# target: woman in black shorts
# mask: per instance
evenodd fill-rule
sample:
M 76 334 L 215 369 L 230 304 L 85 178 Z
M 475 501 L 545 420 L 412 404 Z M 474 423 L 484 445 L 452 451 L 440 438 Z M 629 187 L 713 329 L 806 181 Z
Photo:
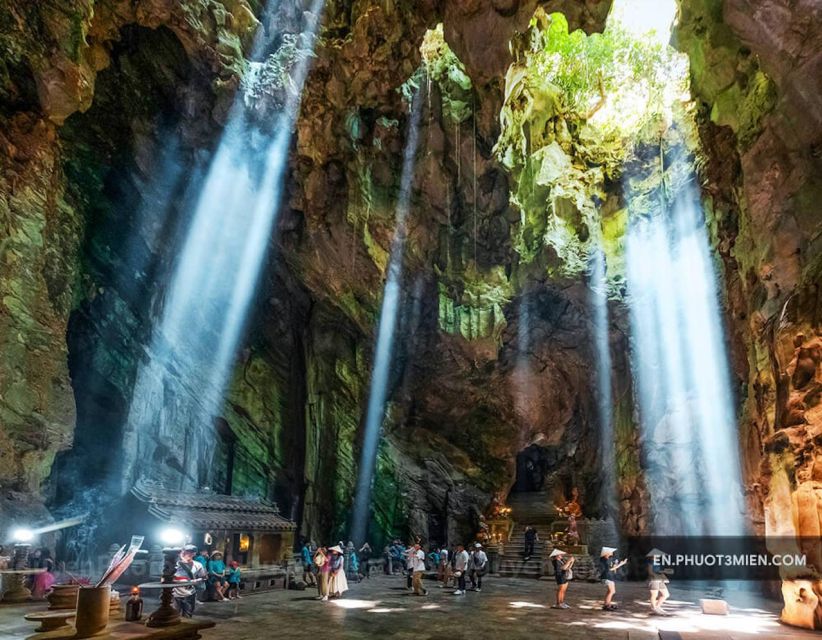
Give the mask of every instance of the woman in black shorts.
M 549 556 L 553 565 L 557 585 L 556 604 L 551 608 L 566 609 L 571 608 L 564 601 L 569 582 L 573 576 L 572 568 L 575 559 L 572 555 L 569 559 L 566 553 L 560 549 L 555 548 Z

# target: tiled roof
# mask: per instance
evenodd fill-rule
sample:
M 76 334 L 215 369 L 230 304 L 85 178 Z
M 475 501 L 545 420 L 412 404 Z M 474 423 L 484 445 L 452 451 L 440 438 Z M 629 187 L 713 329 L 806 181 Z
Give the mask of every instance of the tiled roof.
M 246 531 L 289 531 L 295 529 L 295 523 L 281 516 L 278 507 L 274 504 L 260 499 L 217 494 L 204 491 L 190 492 L 171 490 L 154 483 L 140 480 L 130 491 L 138 499 L 148 505 L 148 512 L 158 519 L 166 522 L 179 524 L 195 530 L 207 530 L 220 529 Z

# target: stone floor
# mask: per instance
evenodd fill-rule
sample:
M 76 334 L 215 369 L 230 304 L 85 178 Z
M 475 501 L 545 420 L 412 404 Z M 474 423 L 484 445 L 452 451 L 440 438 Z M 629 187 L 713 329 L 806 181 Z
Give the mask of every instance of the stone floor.
M 315 591 L 274 591 L 246 596 L 239 601 L 198 605 L 197 616 L 217 621 L 217 627 L 202 634 L 206 640 L 318 640 L 325 638 L 351 640 L 378 639 L 415 640 L 508 640 L 545 638 L 598 640 L 603 639 L 645 640 L 656 639 L 753 640 L 779 638 L 802 640 L 821 636 L 780 625 L 777 620 L 778 603 L 734 593 L 727 596 L 733 610 L 730 616 L 702 616 L 696 604 L 701 594 L 681 587 L 672 588 L 671 618 L 650 617 L 643 584 L 618 583 L 619 612 L 601 611 L 602 586 L 598 584 L 572 583 L 566 598 L 572 610 L 550 609 L 555 589 L 550 581 L 487 577 L 481 593 L 453 596 L 452 591 L 430 588 L 428 597 L 415 597 L 404 590 L 404 578 L 380 576 L 353 586 L 344 599 L 322 603 L 314 599 Z M 0 640 L 16 640 L 28 637 L 34 627 L 21 617 L 39 605 L 0 607 Z M 156 603 L 148 600 L 146 606 L 149 612 Z
M 649 617 L 644 584 L 619 583 L 618 590 L 619 613 L 601 611 L 602 585 L 586 583 L 572 583 L 566 599 L 574 608 L 567 610 L 553 610 L 554 587 L 551 582 L 510 578 L 487 578 L 481 592 L 458 597 L 450 591 L 430 587 L 428 597 L 417 597 L 405 591 L 403 578 L 382 576 L 352 586 L 344 599 L 324 603 L 313 600 L 314 592 L 280 591 L 244 597 L 240 602 L 204 604 L 198 613 L 218 621 L 218 627 L 203 634 L 206 639 L 247 640 L 278 637 L 300 640 L 316 640 L 321 636 L 351 640 L 385 638 L 416 640 L 500 640 L 552 638 L 596 640 L 601 639 L 641 639 L 668 638 L 698 639 L 816 638 L 820 635 L 784 627 L 777 621 L 778 603 L 749 598 L 728 598 L 744 606 L 734 607 L 731 616 L 703 616 L 696 603 L 701 594 L 681 589 L 672 589 L 671 618 Z

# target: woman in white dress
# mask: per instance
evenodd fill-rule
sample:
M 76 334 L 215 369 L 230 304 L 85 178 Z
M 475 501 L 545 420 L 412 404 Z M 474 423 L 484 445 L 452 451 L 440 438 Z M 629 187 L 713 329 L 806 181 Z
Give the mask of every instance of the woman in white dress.
M 329 561 L 330 569 L 328 578 L 329 582 L 328 589 L 328 594 L 334 597 L 340 597 L 344 592 L 348 590 L 348 585 L 344 568 L 344 553 L 341 547 L 338 545 L 329 549 Z

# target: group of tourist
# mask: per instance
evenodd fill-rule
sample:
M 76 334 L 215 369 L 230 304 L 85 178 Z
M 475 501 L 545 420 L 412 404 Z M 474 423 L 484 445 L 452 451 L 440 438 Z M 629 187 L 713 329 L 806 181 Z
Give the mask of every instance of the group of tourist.
M 482 591 L 482 580 L 489 568 L 489 559 L 481 543 L 474 543 L 470 551 L 458 543 L 452 551 L 445 547 L 433 546 L 427 554 L 418 540 L 406 546 L 396 540 L 386 548 L 387 571 L 393 575 L 395 566 L 406 575 L 406 588 L 418 597 L 429 594 L 423 583 L 424 574 L 429 568 L 435 572 L 439 588 L 455 587 L 454 595 L 463 596 L 468 590 L 467 583 L 471 582 L 470 591 Z M 182 615 L 188 617 L 193 615 L 199 592 L 219 602 L 239 597 L 240 570 L 236 560 L 226 566 L 220 551 L 197 550 L 195 545 L 187 545 L 181 550 L 174 579 L 186 583 L 174 588 L 175 601 Z M 323 601 L 341 597 L 348 589 L 348 575 L 353 575 L 359 580 L 369 575 L 370 546 L 366 543 L 356 551 L 352 542 L 326 547 L 314 547 L 313 543 L 304 540 L 300 555 L 305 583 L 318 589 L 317 599 Z M 663 553 L 655 549 L 647 557 L 651 610 L 654 615 L 671 615 L 662 608 L 669 596 L 667 575 L 659 563 Z M 615 559 L 616 548 L 603 546 L 599 560 L 599 576 L 606 589 L 603 606 L 604 611 L 615 611 L 616 574 L 628 561 Z M 565 599 L 573 574 L 575 557 L 556 547 L 549 556 L 557 585 L 555 609 L 570 609 Z
M 240 598 L 239 592 L 241 579 L 241 572 L 238 561 L 231 561 L 227 567 L 220 551 L 198 550 L 195 545 L 189 544 L 182 549 L 177 562 L 174 579 L 182 584 L 174 588 L 173 595 L 177 607 L 183 617 L 192 617 L 199 597 L 200 601 L 212 600 L 221 602 Z
M 665 554 L 655 549 L 647 554 L 648 586 L 650 593 L 650 601 L 652 613 L 656 615 L 666 616 L 671 615 L 661 607 L 669 596 L 668 586 L 669 580 L 659 560 Z M 601 551 L 599 562 L 599 571 L 600 579 L 606 588 L 602 609 L 606 611 L 616 611 L 617 607 L 613 600 L 616 590 L 616 572 L 627 563 L 627 559 L 618 560 L 614 558 L 617 548 L 604 546 Z M 570 582 L 573 578 L 573 569 L 575 558 L 559 548 L 555 548 L 549 557 L 552 563 L 557 586 L 556 601 L 552 608 L 565 609 L 571 608 L 565 601 L 565 596 Z
M 309 574 L 316 579 L 312 582 L 317 586 L 318 593 L 317 600 L 327 601 L 331 598 L 339 598 L 348 588 L 345 565 L 344 548 L 339 544 L 334 546 L 317 548 L 311 557 L 312 564 Z
M 330 549 L 338 549 L 342 557 L 343 569 L 347 581 L 359 582 L 360 580 L 370 578 L 371 546 L 366 542 L 358 550 L 351 541 L 344 545 L 342 541 L 333 547 L 319 547 L 312 541 L 303 538 L 300 549 L 300 562 L 303 580 L 306 586 L 317 586 L 320 580 L 317 575 L 319 571 L 315 562 L 318 550 L 323 549 L 325 556 L 329 555 Z
M 418 540 L 406 546 L 396 539 L 385 551 L 386 561 L 386 573 L 391 574 L 401 572 L 406 574 L 406 587 L 416 595 L 428 595 L 422 584 L 423 575 L 429 568 L 435 572 L 439 588 L 457 587 L 453 595 L 466 595 L 467 584 L 470 579 L 472 591 L 482 591 L 482 577 L 488 572 L 489 566 L 488 556 L 479 542 L 474 543 L 470 552 L 461 544 L 456 545 L 452 552 L 446 547 L 434 546 L 426 553 Z

